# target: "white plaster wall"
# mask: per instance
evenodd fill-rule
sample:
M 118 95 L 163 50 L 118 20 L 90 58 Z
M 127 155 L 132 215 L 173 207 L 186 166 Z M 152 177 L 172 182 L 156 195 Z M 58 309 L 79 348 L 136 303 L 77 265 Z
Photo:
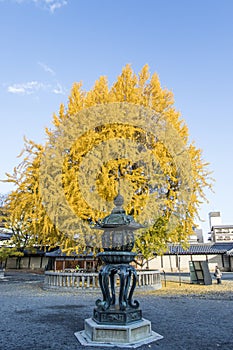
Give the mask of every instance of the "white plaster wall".
M 221 270 L 222 266 L 222 259 L 221 255 L 208 255 L 208 261 L 209 269 L 211 272 L 215 272 L 214 271 L 217 264 Z
M 154 258 L 155 259 L 149 261 L 149 268 L 152 269 L 157 269 L 161 271 L 170 272 L 177 272 L 178 270 L 177 261 L 177 257 L 180 261 L 180 268 L 181 272 L 189 272 L 189 261 L 193 260 L 194 261 L 205 261 L 206 259 L 206 255 L 193 255 L 191 258 L 191 255 L 178 255 L 178 257 L 174 255 L 166 255 L 162 256 L 158 256 Z M 222 260 L 221 255 L 207 255 L 208 263 L 210 271 L 212 272 L 215 270 L 215 266 L 218 265 L 221 270 L 222 266 Z M 233 256 L 232 258 L 232 267 L 233 265 Z
M 30 265 L 30 269 L 36 269 L 40 268 L 41 261 L 41 257 L 31 257 Z M 16 258 L 12 257 L 7 259 L 7 269 L 16 269 Z M 20 267 L 23 269 L 24 268 L 28 269 L 29 257 L 21 257 Z M 46 268 L 45 267 L 48 262 L 48 258 L 47 257 L 43 257 L 42 264 L 42 268 Z
M 16 267 L 16 258 L 11 257 L 13 258 L 8 258 L 7 261 L 7 266 L 6 264 L 7 269 L 10 268 L 15 269 Z

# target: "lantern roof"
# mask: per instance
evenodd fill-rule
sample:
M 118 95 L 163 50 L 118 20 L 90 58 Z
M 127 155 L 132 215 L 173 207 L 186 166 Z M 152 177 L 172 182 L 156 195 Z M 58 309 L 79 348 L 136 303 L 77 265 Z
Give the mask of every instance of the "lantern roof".
M 108 229 L 106 228 L 113 229 L 122 228 L 126 229 L 135 230 L 145 227 L 144 226 L 136 222 L 132 216 L 131 215 L 127 215 L 124 209 L 123 210 L 124 199 L 122 195 L 118 194 L 114 199 L 114 203 L 115 207 L 113 209 L 110 215 L 106 216 L 104 219 L 100 220 L 95 224 L 93 228 L 96 229 Z

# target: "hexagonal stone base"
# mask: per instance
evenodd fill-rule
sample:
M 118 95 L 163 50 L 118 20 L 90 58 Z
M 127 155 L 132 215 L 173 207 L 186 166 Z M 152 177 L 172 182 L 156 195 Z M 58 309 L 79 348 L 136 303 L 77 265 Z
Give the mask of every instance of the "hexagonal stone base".
M 139 321 L 132 324 L 126 325 L 105 325 L 96 323 L 93 319 L 90 318 L 85 320 L 85 330 L 80 332 L 76 332 L 75 335 L 79 341 L 82 345 L 91 346 L 112 346 L 123 347 L 136 348 L 142 345 L 151 343 L 164 337 L 156 333 L 151 330 L 151 322 L 145 319 Z
M 120 310 L 111 309 L 111 308 L 105 311 L 99 310 L 96 307 L 93 312 L 93 320 L 97 322 L 99 324 L 106 324 L 125 325 L 142 320 L 142 313 L 141 309 L 127 309 L 122 311 Z

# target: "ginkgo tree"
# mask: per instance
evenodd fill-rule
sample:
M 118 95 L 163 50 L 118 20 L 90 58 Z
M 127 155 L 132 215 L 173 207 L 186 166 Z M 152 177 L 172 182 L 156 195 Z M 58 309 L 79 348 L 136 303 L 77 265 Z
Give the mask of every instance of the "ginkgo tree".
M 206 199 L 204 191 L 212 186 L 207 163 L 203 161 L 201 150 L 189 141 L 188 128 L 180 114 L 175 108 L 173 94 L 166 89 L 162 88 L 157 74 L 150 75 L 148 65 L 144 66 L 138 76 L 134 73 L 130 65 L 126 65 L 114 84 L 110 88 L 106 77 L 100 77 L 91 90 L 87 92 L 82 89 L 81 83 L 75 83 L 72 88 L 67 105 L 61 104 L 58 113 L 53 116 L 54 129 L 46 129 L 47 142 L 44 146 L 26 140 L 24 158 L 20 166 L 16 168 L 13 175 L 8 174 L 8 181 L 15 183 L 15 190 L 10 193 L 7 203 L 10 215 L 9 226 L 20 225 L 21 231 L 28 235 L 31 240 L 45 246 L 59 246 L 64 249 L 82 251 L 101 249 L 101 238 L 99 233 L 92 230 L 90 223 L 96 222 L 110 213 L 113 206 L 113 200 L 120 191 L 125 200 L 125 211 L 145 226 L 136 239 L 135 249 L 149 258 L 155 252 L 163 252 L 168 242 L 186 242 L 193 229 L 200 205 Z

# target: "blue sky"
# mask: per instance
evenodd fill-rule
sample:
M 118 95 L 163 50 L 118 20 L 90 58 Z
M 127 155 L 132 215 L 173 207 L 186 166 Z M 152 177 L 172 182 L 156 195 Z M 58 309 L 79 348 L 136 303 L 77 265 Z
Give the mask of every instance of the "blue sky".
M 201 217 L 207 221 L 202 224 L 204 231 L 208 232 L 208 212 L 220 210 L 223 224 L 233 224 L 233 212 L 232 207 L 233 189 L 232 185 L 233 173 L 232 155 L 233 147 L 233 110 L 232 106 L 233 88 L 233 0 L 228 0 L 69 0 L 0 0 L 0 45 L 1 49 L 0 80 L 0 118 L 1 126 L 0 149 L 0 179 L 5 178 L 5 172 L 11 172 L 19 161 L 17 157 L 23 147 L 23 136 L 44 143 L 44 127 L 49 126 L 54 112 L 58 111 L 61 102 L 66 103 L 72 84 L 82 80 L 84 89 L 88 90 L 100 75 L 108 76 L 110 86 L 120 73 L 124 64 L 130 63 L 136 73 L 148 62 L 151 72 L 157 72 L 163 86 L 174 92 L 177 109 L 181 111 L 190 131 L 190 141 L 194 140 L 197 146 L 203 150 L 203 158 L 210 163 L 209 169 L 213 171 L 216 182 L 214 186 L 215 193 L 207 193 L 209 203 L 202 206 L 200 212 Z M 6 192 L 10 189 L 9 185 L 0 183 L 0 193 Z

